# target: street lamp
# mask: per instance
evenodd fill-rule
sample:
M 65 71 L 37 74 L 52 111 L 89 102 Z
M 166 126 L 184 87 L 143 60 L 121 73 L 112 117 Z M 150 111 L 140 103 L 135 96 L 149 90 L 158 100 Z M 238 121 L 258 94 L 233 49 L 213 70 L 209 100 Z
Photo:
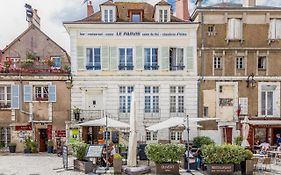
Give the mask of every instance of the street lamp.
M 248 89 L 250 87 L 255 87 L 256 82 L 254 78 L 255 74 L 254 76 L 254 73 L 251 73 L 248 77 L 246 81 Z
M 190 162 L 189 151 L 190 153 L 189 146 L 189 133 L 190 135 L 189 131 L 190 133 L 189 122 L 189 115 L 187 115 L 186 118 L 187 122 L 186 120 L 187 124 L 186 128 L 187 132 L 187 167 L 186 172 L 190 172 L 189 173 L 191 172 L 190 167 Z

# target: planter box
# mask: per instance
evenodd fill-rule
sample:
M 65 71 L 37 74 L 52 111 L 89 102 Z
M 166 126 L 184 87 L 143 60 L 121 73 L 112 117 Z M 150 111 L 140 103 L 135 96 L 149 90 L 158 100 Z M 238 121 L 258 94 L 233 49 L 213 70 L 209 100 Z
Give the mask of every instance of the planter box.
M 253 164 L 253 160 L 248 160 L 241 162 L 241 169 L 242 175 L 253 175 L 254 166 Z
M 169 174 L 178 175 L 179 173 L 179 164 L 177 163 L 162 163 L 160 164 L 156 163 L 156 174 Z
M 16 151 L 16 146 L 9 146 L 9 152 L 11 153 L 15 153 Z
M 209 175 L 232 175 L 234 172 L 234 165 L 232 164 L 211 164 L 207 165 L 207 171 Z
M 74 170 L 80 171 L 86 174 L 93 172 L 94 167 L 93 162 L 89 161 L 82 161 L 75 159 L 74 162 Z
M 122 159 L 113 159 L 113 162 L 114 174 L 121 174 L 122 172 Z

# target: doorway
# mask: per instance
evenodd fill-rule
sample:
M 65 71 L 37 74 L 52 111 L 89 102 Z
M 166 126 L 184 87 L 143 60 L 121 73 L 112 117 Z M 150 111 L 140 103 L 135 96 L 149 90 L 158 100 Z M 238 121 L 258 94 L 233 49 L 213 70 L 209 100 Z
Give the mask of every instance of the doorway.
M 47 129 L 40 129 L 38 130 L 39 136 L 39 152 L 46 152 L 47 150 L 47 144 L 48 140 L 47 133 Z
M 273 128 L 272 136 L 273 144 L 276 145 L 277 145 L 276 140 L 276 135 L 279 134 L 281 135 L 281 128 Z

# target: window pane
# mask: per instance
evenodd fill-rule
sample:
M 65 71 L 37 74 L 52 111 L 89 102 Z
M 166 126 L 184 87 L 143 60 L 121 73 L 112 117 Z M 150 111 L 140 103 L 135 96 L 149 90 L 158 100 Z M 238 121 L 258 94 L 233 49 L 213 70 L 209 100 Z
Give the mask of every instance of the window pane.
M 170 93 L 176 93 L 176 86 L 171 86 L 170 89 Z
M 125 66 L 125 49 L 124 48 L 120 48 L 119 51 L 119 63 L 121 66 Z
M 179 86 L 178 89 L 178 93 L 184 93 L 184 86 Z
M 178 96 L 178 112 L 179 112 L 183 113 L 184 111 L 184 96 Z
M 109 22 L 113 22 L 113 10 L 109 10 Z
M 124 86 L 120 86 L 119 88 L 119 92 L 122 93 L 126 93 L 126 87 Z
M 87 63 L 87 67 L 88 65 L 90 70 L 91 68 L 89 67 L 93 65 L 93 53 L 92 48 L 87 48 L 86 51 Z
M 127 112 L 130 112 L 131 106 L 131 96 L 127 96 Z
M 151 55 L 150 57 L 151 53 L 150 54 L 151 49 L 150 48 L 146 48 L 144 49 L 145 59 L 145 63 L 144 67 L 145 65 L 145 70 L 149 70 L 151 65 L 150 62 L 151 62 L 150 59 Z
M 124 96 L 120 96 L 119 103 L 119 111 L 125 113 L 126 111 L 126 97 Z
M 150 112 L 151 107 L 150 104 L 150 96 L 145 96 L 145 112 Z
M 176 96 L 170 96 L 170 112 L 176 112 Z
M 132 14 L 132 22 L 141 22 L 141 18 L 140 14 Z
M 159 93 L 159 87 L 155 86 L 153 88 L 153 93 Z
M 109 22 L 108 15 L 108 10 L 105 10 L 104 13 L 104 20 L 105 22 Z
M 128 91 L 127 89 L 128 93 L 132 93 L 134 89 L 133 86 L 128 86 Z
M 100 70 L 101 69 L 100 56 L 100 48 L 94 48 L 94 62 L 95 70 Z
M 151 86 L 150 88 L 150 86 L 146 86 L 145 89 L 145 93 L 150 93 Z
M 159 96 L 153 96 L 153 112 L 159 112 Z
M 127 48 L 127 66 L 132 66 L 133 64 L 133 49 L 131 48 Z
M 158 49 L 156 48 L 152 48 L 152 66 L 154 66 L 158 65 Z
M 146 132 L 146 140 L 149 140 L 150 142 L 151 138 L 151 132 Z
M 167 22 L 168 21 L 167 17 L 168 19 L 168 11 L 166 10 L 164 10 L 164 22 Z
M 52 58 L 54 63 L 53 67 L 61 67 L 61 58 L 59 57 L 54 57 Z
M 163 22 L 163 10 L 159 10 L 159 21 L 162 22 Z
M 183 48 L 179 48 L 181 49 L 178 49 L 177 54 L 177 61 L 178 65 L 182 66 L 183 64 L 184 66 L 183 59 Z
M 273 115 L 273 92 L 267 92 L 267 115 Z
M 265 100 L 266 96 L 265 98 L 266 93 L 264 92 L 262 92 L 261 95 L 261 111 L 262 115 L 266 115 L 265 111 L 266 107 L 265 105 L 266 103 L 265 102 L 266 98 Z

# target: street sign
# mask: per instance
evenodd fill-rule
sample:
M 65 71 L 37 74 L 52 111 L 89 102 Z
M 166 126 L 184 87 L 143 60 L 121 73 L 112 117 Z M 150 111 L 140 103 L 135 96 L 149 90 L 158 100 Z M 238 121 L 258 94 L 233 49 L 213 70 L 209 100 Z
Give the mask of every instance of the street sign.
M 67 170 L 68 168 L 68 147 L 65 145 L 63 145 L 63 150 L 62 154 L 63 160 L 63 168 Z
M 86 157 L 100 157 L 102 156 L 103 146 L 105 145 L 90 145 L 87 152 Z

